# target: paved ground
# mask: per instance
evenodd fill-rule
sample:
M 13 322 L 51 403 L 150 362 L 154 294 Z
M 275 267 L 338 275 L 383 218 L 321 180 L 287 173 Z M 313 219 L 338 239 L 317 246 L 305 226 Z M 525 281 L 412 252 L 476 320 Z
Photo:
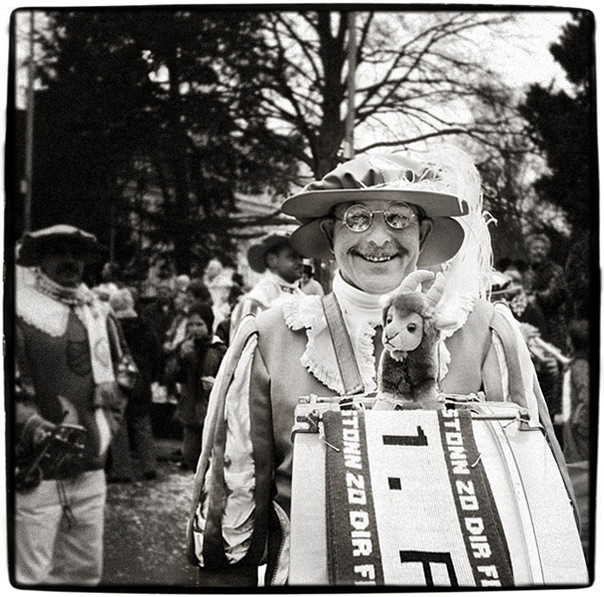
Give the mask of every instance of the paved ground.
M 109 589 L 138 589 L 142 592 L 170 592 L 170 588 L 184 587 L 195 587 L 197 569 L 188 564 L 184 554 L 186 521 L 192 493 L 193 473 L 181 471 L 171 456 L 180 443 L 175 440 L 157 440 L 158 468 L 159 478 L 153 481 L 142 480 L 124 484 L 113 483 L 108 485 L 108 495 L 106 513 L 104 574 L 102 584 Z

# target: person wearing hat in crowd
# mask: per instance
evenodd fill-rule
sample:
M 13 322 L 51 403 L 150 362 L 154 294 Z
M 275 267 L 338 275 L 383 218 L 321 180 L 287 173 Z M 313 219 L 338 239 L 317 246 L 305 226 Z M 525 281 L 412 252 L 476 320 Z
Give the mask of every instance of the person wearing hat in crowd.
M 377 329 L 382 319 L 381 296 L 395 290 L 412 272 L 426 284 L 434 278 L 434 270 L 444 271 L 443 300 L 437 305 L 443 323 L 439 381 L 443 393 L 466 394 L 484 391 L 490 401 L 508 400 L 505 352 L 497 349 L 490 324 L 496 314 L 508 325 L 512 353 L 518 356 L 524 386 L 539 394 L 529 353 L 508 309 L 488 302 L 492 256 L 486 219 L 483 215 L 479 174 L 468 155 L 452 148 L 415 158 L 404 152 L 387 155 L 363 155 L 344 163 L 282 204 L 282 212 L 296 217 L 301 224 L 291 236 L 291 246 L 308 258 L 336 261 L 333 291 L 324 297 L 295 294 L 257 316 L 243 318 L 220 370 L 211 396 L 188 527 L 187 551 L 190 563 L 200 567 L 200 583 L 210 586 L 256 586 L 258 565 L 267 562 L 265 584 L 284 584 L 288 577 L 287 547 L 291 497 L 294 410 L 301 396 L 339 396 L 351 391 L 344 370 L 354 371 L 364 393 L 377 391 L 376 372 L 380 348 Z M 564 466 L 546 411 L 542 419 L 560 466 Z M 543 411 L 542 400 L 526 400 L 531 418 L 538 418 Z
M 302 276 L 299 283 L 300 288 L 302 292 L 308 295 L 314 295 L 323 296 L 324 292 L 323 288 L 319 282 L 314 279 L 314 270 L 310 264 L 304 264 Z
M 146 480 L 153 480 L 157 478 L 156 461 L 151 419 L 152 399 L 152 383 L 158 380 L 163 369 L 163 360 L 160 341 L 153 327 L 148 322 L 141 318 L 135 310 L 135 302 L 130 290 L 125 288 L 116 291 L 109 297 L 109 304 L 119 321 L 125 340 L 138 371 L 136 382 L 132 387 L 125 390 L 128 400 L 124 421 L 110 447 L 108 482 L 129 482 L 141 477 Z M 136 455 L 140 471 L 135 471 L 132 454 Z
M 230 339 L 232 340 L 239 324 L 243 317 L 249 314 L 255 315 L 264 310 L 268 309 L 273 303 L 287 294 L 302 294 L 296 282 L 301 278 L 303 262 L 302 255 L 291 246 L 288 235 L 273 234 L 268 236 L 261 242 L 250 247 L 247 254 L 247 258 L 250 268 L 254 271 L 265 275 L 261 279 L 249 292 L 242 296 L 231 312 L 230 321 Z
M 82 451 L 75 450 L 59 467 L 58 461 L 43 460 L 38 471 L 40 475 L 30 484 L 24 478 L 22 488 L 15 491 L 14 558 L 15 579 L 19 586 L 57 585 L 96 586 L 101 579 L 103 556 L 103 533 L 106 484 L 104 469 L 108 447 L 123 418 L 127 399 L 117 384 L 118 355 L 128 348 L 119 342 L 118 324 L 109 307 L 82 282 L 85 266 L 100 259 L 104 253 L 95 236 L 72 226 L 61 224 L 24 234 L 18 248 L 16 274 L 15 366 L 16 376 L 15 414 L 16 470 L 26 471 L 37 454 L 61 424 L 82 426 L 86 432 Z
M 214 314 L 210 303 L 198 301 L 190 306 L 188 313 L 185 338 L 176 348 L 166 367 L 166 379 L 173 383 L 179 382 L 181 386 L 176 416 L 183 426 L 182 455 L 181 467 L 186 470 L 195 470 L 201 448 L 201 437 L 208 404 L 209 394 L 226 349 L 221 340 L 213 334 Z

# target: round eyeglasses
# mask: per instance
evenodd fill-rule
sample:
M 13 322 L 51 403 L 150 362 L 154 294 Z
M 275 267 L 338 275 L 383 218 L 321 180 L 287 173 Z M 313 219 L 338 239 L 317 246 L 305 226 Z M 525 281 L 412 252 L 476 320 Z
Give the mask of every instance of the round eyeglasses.
M 370 228 L 374 219 L 374 215 L 379 213 L 383 214 L 384 220 L 389 227 L 396 230 L 402 230 L 418 219 L 417 215 L 411 205 L 404 202 L 392 202 L 386 206 L 385 210 L 371 210 L 366 205 L 360 204 L 354 204 L 348 207 L 341 218 L 335 217 L 340 220 L 353 232 L 363 232 Z

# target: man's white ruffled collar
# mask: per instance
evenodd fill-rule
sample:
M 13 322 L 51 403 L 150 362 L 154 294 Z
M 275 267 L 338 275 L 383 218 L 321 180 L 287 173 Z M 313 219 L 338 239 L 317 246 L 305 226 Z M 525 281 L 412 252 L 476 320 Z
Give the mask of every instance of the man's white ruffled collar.
M 306 349 L 301 358 L 302 365 L 319 381 L 337 393 L 344 394 L 344 387 L 340 374 L 337 360 L 320 297 L 311 295 L 291 295 L 284 298 L 283 307 L 285 323 L 292 330 L 306 329 L 307 339 Z M 379 295 L 370 295 L 352 287 L 341 278 L 340 274 L 336 273 L 333 284 L 334 293 L 340 304 L 351 339 L 363 383 L 367 392 L 375 391 L 376 387 L 375 373 L 376 369 L 373 340 L 375 333 L 375 325 L 379 324 L 381 319 L 381 309 L 379 303 Z
M 16 314 L 30 325 L 52 337 L 61 337 L 66 331 L 70 307 L 65 303 L 53 299 L 49 295 L 39 291 L 37 284 L 38 273 L 36 268 L 28 268 L 16 266 Z

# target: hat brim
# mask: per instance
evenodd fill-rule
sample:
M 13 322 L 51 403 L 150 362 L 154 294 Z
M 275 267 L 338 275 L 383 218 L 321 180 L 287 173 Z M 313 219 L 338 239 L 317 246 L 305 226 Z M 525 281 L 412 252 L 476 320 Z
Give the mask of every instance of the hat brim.
M 446 217 L 435 217 L 433 221 L 433 227 L 422 248 L 417 264 L 420 268 L 438 265 L 454 257 L 462 245 L 465 233 L 463 228 L 456 220 Z M 335 259 L 327 237 L 321 228 L 321 223 L 327 218 L 319 218 L 311 221 L 301 226 L 292 234 L 290 241 L 295 250 L 307 257 L 326 261 Z
M 285 200 L 281 208 L 281 212 L 295 217 L 302 222 L 311 219 L 327 216 L 335 205 L 346 202 L 383 200 L 388 201 L 402 201 L 419 206 L 425 211 L 426 215 L 432 218 L 454 216 L 462 216 L 468 214 L 468 207 L 465 201 L 460 202 L 455 195 L 425 190 L 382 188 L 348 188 L 344 189 L 303 191 Z
M 16 259 L 17 264 L 24 267 L 31 267 L 38 266 L 45 252 L 45 248 L 54 243 L 63 242 L 66 244 L 79 246 L 83 251 L 84 261 L 87 265 L 98 263 L 107 252 L 107 248 L 97 242 L 97 241 L 87 237 L 77 237 L 67 234 L 52 234 L 41 237 L 25 236 L 18 251 L 18 255 Z

